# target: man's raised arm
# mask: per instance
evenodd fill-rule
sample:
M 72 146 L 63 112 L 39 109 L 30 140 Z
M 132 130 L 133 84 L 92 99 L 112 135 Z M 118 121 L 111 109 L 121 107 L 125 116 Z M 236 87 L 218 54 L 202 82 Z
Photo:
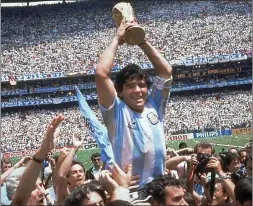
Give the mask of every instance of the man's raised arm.
M 42 166 L 42 162 L 44 161 L 46 157 L 48 152 L 55 148 L 56 138 L 55 131 L 56 129 L 63 120 L 64 119 L 62 115 L 58 115 L 58 116 L 53 118 L 47 129 L 45 136 L 40 147 L 33 157 L 33 160 L 29 163 L 24 172 L 20 180 L 20 182 L 18 186 L 14 196 L 11 202 L 11 205 L 25 205 L 27 204 L 32 191 L 34 190 L 34 186 L 39 176 L 40 171 Z
M 154 67 L 157 76 L 158 76 L 165 79 L 166 80 L 171 78 L 172 74 L 172 68 L 167 61 L 163 56 L 163 55 L 159 53 L 157 49 L 151 45 L 148 41 L 144 41 L 144 42 L 139 45 L 139 46 L 147 56 L 150 61 Z
M 96 68 L 95 78 L 97 91 L 98 100 L 101 105 L 106 108 L 109 108 L 113 103 L 114 99 L 116 96 L 116 91 L 114 87 L 113 83 L 110 78 L 110 73 L 113 66 L 113 61 L 116 55 L 117 50 L 119 45 L 123 44 L 123 37 L 125 33 L 126 29 L 133 25 L 132 23 L 128 23 L 123 25 L 123 22 L 118 29 L 116 34 L 112 41 L 103 53 L 100 58 L 98 64 Z

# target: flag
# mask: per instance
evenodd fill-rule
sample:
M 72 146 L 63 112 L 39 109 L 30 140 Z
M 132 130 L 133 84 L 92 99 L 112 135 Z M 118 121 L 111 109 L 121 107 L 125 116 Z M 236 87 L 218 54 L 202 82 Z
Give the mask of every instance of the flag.
M 114 157 L 113 153 L 112 146 L 109 140 L 107 130 L 98 120 L 93 112 L 88 105 L 85 99 L 80 91 L 76 85 L 75 87 L 76 93 L 80 111 L 85 121 L 85 122 L 88 126 L 90 134 L 96 141 L 96 142 L 99 146 L 101 150 L 101 160 L 109 164 L 110 162 L 114 161 Z

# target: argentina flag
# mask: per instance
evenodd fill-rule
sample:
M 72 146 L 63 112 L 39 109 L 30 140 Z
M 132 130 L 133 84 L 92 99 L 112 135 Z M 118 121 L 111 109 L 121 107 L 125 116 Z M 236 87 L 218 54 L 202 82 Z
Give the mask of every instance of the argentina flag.
M 100 123 L 88 105 L 84 97 L 80 91 L 77 86 L 75 86 L 76 94 L 80 110 L 85 122 L 88 126 L 90 134 L 96 141 L 96 142 L 99 146 L 101 150 L 101 161 L 105 162 L 109 164 L 110 162 L 114 161 L 114 157 L 112 147 L 108 137 L 107 129 Z

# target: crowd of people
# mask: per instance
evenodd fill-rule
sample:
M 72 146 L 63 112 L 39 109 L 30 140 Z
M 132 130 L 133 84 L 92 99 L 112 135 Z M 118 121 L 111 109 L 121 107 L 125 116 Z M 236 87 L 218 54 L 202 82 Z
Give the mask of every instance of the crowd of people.
M 2 51 L 1 55 L 2 67 L 2 74 L 9 75 L 17 75 L 29 73 L 48 73 L 56 71 L 74 72 L 88 70 L 94 68 L 98 61 L 99 57 L 111 38 L 115 28 L 111 12 L 115 2 L 109 1 L 90 2 L 69 3 L 56 5 L 45 5 L 36 7 L 14 8 L 2 8 L 2 30 L 1 35 Z M 149 40 L 160 52 L 164 54 L 167 60 L 179 59 L 184 57 L 201 56 L 211 56 L 215 54 L 242 52 L 251 50 L 251 36 L 252 29 L 251 20 L 252 16 L 250 3 L 246 1 L 235 2 L 221 1 L 188 1 L 184 2 L 176 1 L 146 1 L 143 5 L 139 0 L 132 3 L 138 23 L 143 27 Z M 142 52 L 134 47 L 123 45 L 119 52 L 118 52 L 114 61 L 114 66 L 123 66 L 129 63 L 148 63 L 149 61 L 146 57 L 142 55 Z
M 166 173 L 155 178 L 143 187 L 145 194 L 136 193 L 135 189 L 138 185 L 140 180 L 138 176 L 131 176 L 132 165 L 129 165 L 126 171 L 122 171 L 116 163 L 107 164 L 100 161 L 100 153 L 93 153 L 90 158 L 93 164 L 92 168 L 85 168 L 81 162 L 74 156 L 83 143 L 83 138 L 73 137 L 72 147 L 68 149 L 64 147 L 57 156 L 50 151 L 55 147 L 54 140 L 59 134 L 56 135 L 57 127 L 64 118 L 61 114 L 54 118 L 48 126 L 43 141 L 39 144 L 39 148 L 33 157 L 27 156 L 20 159 L 16 164 L 12 164 L 8 158 L 1 158 L 1 205 L 64 205 L 68 206 L 81 205 L 112 205 L 116 206 L 121 205 L 129 206 L 134 205 L 188 205 L 193 206 L 197 205 L 201 206 L 212 205 L 252 205 L 252 141 L 246 144 L 243 148 L 239 150 L 233 147 L 222 153 L 214 153 L 212 144 L 205 142 L 197 143 L 194 148 L 188 148 L 186 142 L 181 142 L 177 150 L 167 147 L 166 160 Z M 145 195 L 146 199 L 138 198 L 136 201 L 136 195 Z
M 238 91 L 225 91 L 220 93 L 202 94 L 196 94 L 192 96 L 186 96 L 176 95 L 171 97 L 166 108 L 165 113 L 164 128 L 167 134 L 178 134 L 191 133 L 195 131 L 209 131 L 218 130 L 222 127 L 232 128 L 243 127 L 251 127 L 252 125 L 251 113 L 252 101 L 252 94 L 250 90 L 240 90 Z M 33 149 L 37 149 L 41 142 L 41 137 L 49 119 L 57 113 L 62 113 L 67 121 L 63 125 L 66 129 L 62 133 L 57 143 L 58 147 L 66 146 L 71 144 L 71 138 L 74 131 L 87 135 L 83 130 L 84 126 L 84 122 L 79 109 L 76 105 L 70 108 L 54 109 L 37 109 L 15 112 L 2 112 L 2 136 L 1 145 L 2 151 L 19 151 Z M 103 122 L 102 118 L 97 105 L 90 106 L 100 121 Z
M 97 1 L 92 4 L 85 2 L 48 6 L 20 8 L 3 8 L 3 28 L 2 37 L 3 47 L 2 70 L 4 74 L 17 75 L 32 72 L 46 72 L 59 71 L 72 72 L 95 68 L 95 84 L 99 105 L 90 106 L 94 115 L 77 89 L 78 106 L 42 108 L 36 108 L 19 111 L 6 110 L 2 115 L 2 135 L 1 144 L 2 152 L 33 150 L 33 156 L 25 156 L 14 163 L 6 156 L 1 157 L 1 205 L 63 205 L 67 206 L 82 205 L 196 205 L 200 206 L 213 205 L 252 205 L 252 139 L 244 147 L 231 147 L 219 153 L 215 152 L 214 144 L 206 141 L 200 141 L 192 148 L 188 147 L 186 142 L 180 142 L 178 149 L 172 149 L 170 145 L 166 145 L 166 135 L 220 130 L 223 128 L 252 127 L 252 121 L 250 117 L 252 101 L 250 89 L 239 87 L 230 90 L 218 89 L 214 92 L 178 93 L 170 96 L 173 79 L 172 68 L 168 61 L 188 56 L 211 55 L 222 53 L 242 52 L 250 50 L 251 33 L 250 20 L 250 2 L 204 1 L 177 2 L 165 1 L 149 1 L 133 3 L 138 23 L 146 30 L 147 38 L 138 45 L 139 49 L 127 46 L 122 46 L 127 29 L 138 24 L 134 21 L 121 24 L 114 33 L 115 26 L 111 19 L 111 9 L 114 5 L 112 1 Z M 77 155 L 78 150 L 95 139 L 102 153 L 94 153 L 90 158 L 94 166 L 86 169 Z M 138 64 L 149 62 L 153 65 L 155 75 L 149 91 L 149 77 Z M 124 66 L 112 79 L 113 66 Z M 57 147 L 61 148 L 60 153 L 53 153 Z M 26 98 L 35 98 L 32 94 Z

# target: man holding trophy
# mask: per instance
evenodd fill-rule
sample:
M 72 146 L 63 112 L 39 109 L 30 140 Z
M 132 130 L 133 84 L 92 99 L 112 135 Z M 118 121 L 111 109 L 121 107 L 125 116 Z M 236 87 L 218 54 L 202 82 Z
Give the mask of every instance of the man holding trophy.
M 115 161 L 125 173 L 128 165 L 132 165 L 132 176 L 140 175 L 140 186 L 136 189 L 140 198 L 145 198 L 143 194 L 144 185 L 156 177 L 165 173 L 165 159 L 166 155 L 165 140 L 163 128 L 163 122 L 164 110 L 169 96 L 169 92 L 172 82 L 172 68 L 166 60 L 145 38 L 145 31 L 137 24 L 131 4 L 126 3 L 118 3 L 113 9 L 113 18 L 117 26 L 117 30 L 116 34 L 109 45 L 102 54 L 97 65 L 95 77 L 98 99 L 103 118 L 108 131 L 108 135 L 112 145 Z M 125 43 L 139 46 L 153 65 L 157 76 L 152 86 L 152 90 L 149 94 L 147 86 L 148 84 L 148 77 L 137 64 L 131 64 L 126 66 L 118 73 L 114 85 L 110 78 L 110 74 L 118 47 Z

